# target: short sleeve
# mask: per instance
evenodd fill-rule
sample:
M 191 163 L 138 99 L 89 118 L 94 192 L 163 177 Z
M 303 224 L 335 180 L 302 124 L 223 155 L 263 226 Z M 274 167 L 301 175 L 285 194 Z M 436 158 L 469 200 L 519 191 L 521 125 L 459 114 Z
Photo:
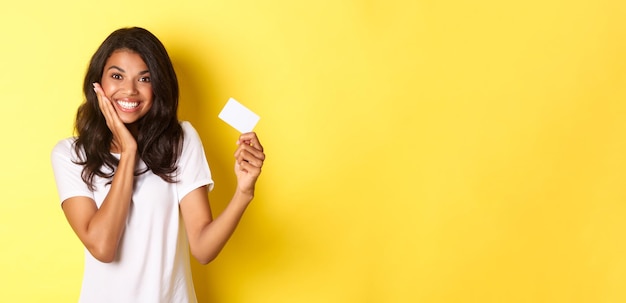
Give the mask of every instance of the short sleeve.
M 201 140 L 197 132 L 189 122 L 185 121 L 181 122 L 184 134 L 184 139 L 182 152 L 178 162 L 177 178 L 176 179 L 177 195 L 180 202 L 188 193 L 201 186 L 208 185 L 209 191 L 212 190 L 214 184 Z
M 93 192 L 89 190 L 87 184 L 83 181 L 81 175 L 84 166 L 74 163 L 78 159 L 73 147 L 74 138 L 70 138 L 59 141 L 52 150 L 51 159 L 54 176 L 60 201 L 62 203 L 69 198 L 77 196 L 85 196 L 93 199 L 94 197 Z

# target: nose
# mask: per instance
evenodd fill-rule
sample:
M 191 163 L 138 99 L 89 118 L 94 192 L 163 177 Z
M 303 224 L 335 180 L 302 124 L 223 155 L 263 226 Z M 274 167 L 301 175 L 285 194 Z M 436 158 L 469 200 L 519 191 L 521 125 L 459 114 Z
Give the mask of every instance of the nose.
M 126 80 L 128 81 L 124 81 L 122 89 L 123 92 L 128 95 L 133 95 L 137 94 L 138 90 L 137 89 L 137 85 L 136 81 L 130 80 Z

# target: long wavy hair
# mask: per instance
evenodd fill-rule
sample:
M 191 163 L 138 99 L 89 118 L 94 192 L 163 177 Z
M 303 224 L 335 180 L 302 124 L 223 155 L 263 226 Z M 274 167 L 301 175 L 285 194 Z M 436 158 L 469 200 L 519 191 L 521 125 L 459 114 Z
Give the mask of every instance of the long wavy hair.
M 83 87 L 85 101 L 78 108 L 75 125 L 77 136 L 74 147 L 78 157 L 77 164 L 83 165 L 82 180 L 94 191 L 94 177 L 112 178 L 119 163 L 118 159 L 110 151 L 113 137 L 100 110 L 92 84 L 96 82 L 101 83 L 103 71 L 108 58 L 117 50 L 129 50 L 138 54 L 146 64 L 150 73 L 153 95 L 153 105 L 146 115 L 136 122 L 137 130 L 136 137 L 139 157 L 145 162 L 147 169 L 134 172 L 138 175 L 150 170 L 167 182 L 174 183 L 177 166 L 177 160 L 181 152 L 183 139 L 183 132 L 177 117 L 179 90 L 176 74 L 166 49 L 156 36 L 145 29 L 137 27 L 119 29 L 110 34 L 100 46 L 92 57 L 85 76 Z

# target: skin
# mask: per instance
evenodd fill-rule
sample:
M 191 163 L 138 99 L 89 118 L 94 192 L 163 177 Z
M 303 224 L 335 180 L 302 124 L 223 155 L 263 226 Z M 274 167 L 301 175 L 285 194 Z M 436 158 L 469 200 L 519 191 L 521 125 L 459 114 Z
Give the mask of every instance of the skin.
M 62 207 L 69 223 L 81 241 L 94 257 L 102 262 L 113 262 L 123 232 L 131 201 L 134 177 L 134 168 L 138 159 L 136 142 L 132 134 L 137 131 L 133 124 L 145 115 L 151 107 L 153 101 L 152 88 L 147 67 L 139 55 L 129 50 L 118 50 L 111 55 L 105 66 L 101 84 L 94 83 L 94 89 L 97 94 L 100 108 L 113 135 L 112 151 L 120 154 L 120 159 L 116 174 L 113 177 L 110 190 L 99 209 L 93 199 L 86 197 L 72 197 L 63 202 Z M 239 137 L 234 155 L 235 161 L 234 169 L 237 180 L 237 187 L 229 204 L 217 218 L 213 219 L 208 198 L 207 186 L 197 188 L 185 196 L 179 204 L 189 241 L 191 254 L 202 264 L 207 264 L 217 256 L 233 233 L 247 207 L 254 197 L 255 185 L 261 171 L 265 157 L 262 146 L 254 132 L 243 134 Z

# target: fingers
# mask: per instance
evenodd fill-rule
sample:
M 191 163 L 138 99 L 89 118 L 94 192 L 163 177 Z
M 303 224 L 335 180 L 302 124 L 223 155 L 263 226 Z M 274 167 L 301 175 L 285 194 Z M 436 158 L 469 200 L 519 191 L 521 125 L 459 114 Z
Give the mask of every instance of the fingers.
M 241 135 L 238 141 L 238 147 L 234 155 L 236 159 L 239 169 L 247 171 L 254 174 L 259 174 L 262 167 L 265 159 L 265 155 L 263 151 L 263 148 L 255 133 L 251 132 L 252 133 L 246 133 Z
M 262 167 L 264 160 L 265 156 L 263 153 L 259 154 L 251 153 L 250 151 L 246 150 L 238 150 L 237 154 L 235 157 L 239 163 L 246 163 L 258 168 Z
M 257 167 L 261 167 L 265 159 L 265 155 L 263 151 L 263 148 L 255 133 L 246 133 L 241 135 L 237 143 L 238 147 L 234 155 L 238 162 L 247 162 Z
M 110 100 L 106 96 L 99 83 L 94 83 L 93 85 L 98 101 L 99 107 L 106 120 L 107 124 L 110 128 L 114 127 L 116 122 L 116 118 L 118 118 L 117 113 L 114 108 Z
M 256 179 L 260 174 L 262 169 L 262 164 L 258 165 L 256 165 L 251 162 L 245 161 L 240 161 L 242 162 L 237 161 L 235 169 L 241 172 L 247 173 L 250 176 Z
M 251 146 L 258 150 L 263 151 L 263 148 L 258 139 L 258 138 L 254 132 L 249 132 L 241 135 L 238 140 L 237 143 L 239 145 L 243 144 Z

